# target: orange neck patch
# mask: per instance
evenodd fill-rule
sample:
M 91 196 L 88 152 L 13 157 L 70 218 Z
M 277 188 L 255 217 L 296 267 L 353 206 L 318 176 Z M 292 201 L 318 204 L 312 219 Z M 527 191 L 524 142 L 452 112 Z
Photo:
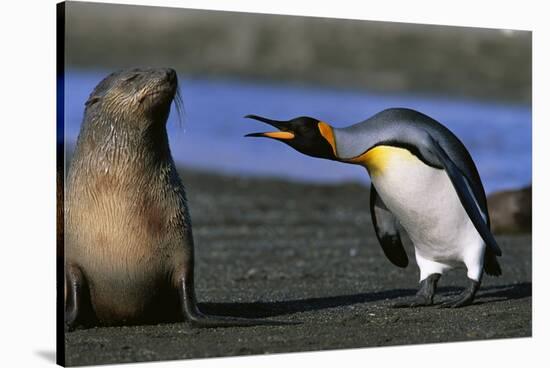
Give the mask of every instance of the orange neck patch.
M 336 146 L 335 140 L 332 128 L 329 124 L 323 122 L 319 122 L 318 125 L 319 130 L 321 134 L 324 138 L 331 146 L 335 157 L 337 157 Z

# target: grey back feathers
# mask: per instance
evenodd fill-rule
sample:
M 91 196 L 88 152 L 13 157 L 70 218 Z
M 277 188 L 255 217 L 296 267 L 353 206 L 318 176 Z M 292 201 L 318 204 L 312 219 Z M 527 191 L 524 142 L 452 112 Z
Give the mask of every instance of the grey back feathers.
M 359 156 L 375 146 L 382 145 L 394 146 L 408 149 L 425 163 L 436 168 L 444 169 L 434 152 L 430 149 L 432 136 L 438 143 L 472 185 L 472 189 L 482 211 L 486 213 L 486 201 L 482 183 L 472 158 L 460 140 L 447 128 L 435 120 L 426 115 L 411 109 L 401 108 L 392 108 L 383 111 L 359 123 L 343 128 L 333 128 L 338 156 L 343 159 L 347 159 Z

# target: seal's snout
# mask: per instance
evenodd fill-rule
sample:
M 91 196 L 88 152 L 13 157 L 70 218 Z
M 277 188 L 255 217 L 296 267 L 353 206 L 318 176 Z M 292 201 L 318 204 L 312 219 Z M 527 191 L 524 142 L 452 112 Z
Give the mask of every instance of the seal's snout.
M 160 68 L 158 69 L 154 69 L 153 68 L 152 73 L 157 80 L 161 83 L 166 83 L 170 85 L 171 86 L 177 86 L 177 74 L 175 70 L 171 68 Z
M 174 92 L 177 90 L 178 86 L 177 74 L 175 70 L 171 68 L 164 68 L 159 71 L 162 73 L 163 77 L 162 76 L 163 82 L 161 83 L 165 83 L 170 91 Z
M 156 81 L 155 93 L 159 93 L 162 91 L 166 93 L 172 97 L 176 91 L 178 87 L 177 73 L 174 69 L 170 68 L 158 68 L 151 71 L 153 79 Z
M 164 71 L 166 78 L 170 83 L 176 83 L 177 81 L 177 75 L 174 69 L 170 68 L 165 68 Z

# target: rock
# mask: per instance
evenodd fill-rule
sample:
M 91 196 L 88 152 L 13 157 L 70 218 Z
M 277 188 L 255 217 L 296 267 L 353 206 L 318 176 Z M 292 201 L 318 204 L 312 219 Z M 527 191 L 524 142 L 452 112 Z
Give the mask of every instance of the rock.
M 519 189 L 496 192 L 488 196 L 488 204 L 489 214 L 491 221 L 491 228 L 494 233 L 531 233 L 532 229 L 532 186 Z

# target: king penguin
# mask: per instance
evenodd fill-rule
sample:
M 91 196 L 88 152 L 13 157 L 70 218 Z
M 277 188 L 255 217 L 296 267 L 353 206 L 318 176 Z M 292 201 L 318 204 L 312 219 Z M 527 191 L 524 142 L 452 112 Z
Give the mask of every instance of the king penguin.
M 469 283 L 461 294 L 443 302 L 439 306 L 456 308 L 471 304 L 480 285 L 483 273 L 498 276 L 502 273 L 496 256 L 501 256 L 501 251 L 491 232 L 485 192 L 475 164 L 465 146 L 449 129 L 430 117 L 417 111 L 403 108 L 389 108 L 359 123 L 343 128 L 335 128 L 325 122 L 309 117 L 298 117 L 288 121 L 273 120 L 255 115 L 245 116 L 277 127 L 276 132 L 254 133 L 245 136 L 271 138 L 285 143 L 305 155 L 364 166 L 371 177 L 370 202 L 370 212 L 377 237 L 384 253 L 394 265 L 405 268 L 409 261 L 401 240 L 400 231 L 405 230 L 414 245 L 415 256 L 420 272 L 420 288 L 413 299 L 399 303 L 395 307 L 416 307 L 432 305 L 438 281 L 445 272 L 454 268 L 466 268 Z

